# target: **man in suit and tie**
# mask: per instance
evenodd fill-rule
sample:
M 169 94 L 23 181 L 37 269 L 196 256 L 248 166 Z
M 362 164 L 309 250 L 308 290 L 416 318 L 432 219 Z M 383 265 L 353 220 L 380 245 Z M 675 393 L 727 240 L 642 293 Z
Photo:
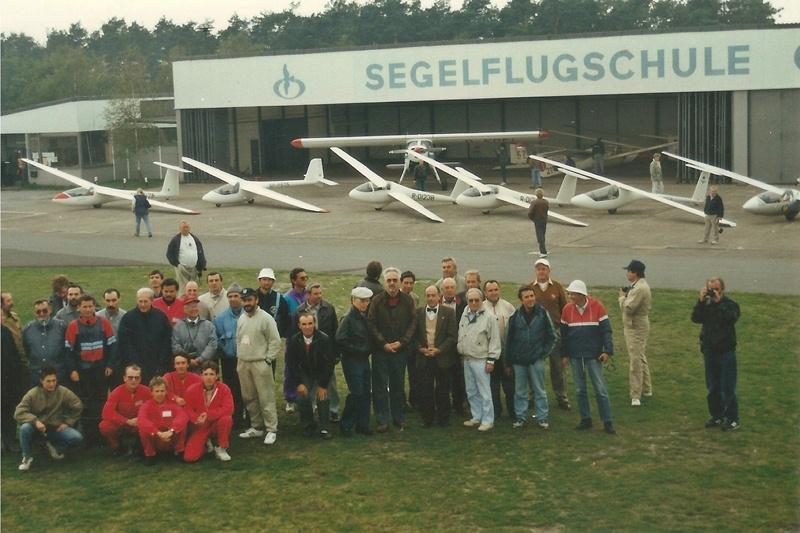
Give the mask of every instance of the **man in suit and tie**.
M 454 311 L 450 308 L 440 304 L 440 291 L 434 284 L 425 289 L 426 306 L 417 309 L 416 333 L 417 350 L 416 363 L 419 378 L 420 396 L 420 409 L 424 427 L 431 427 L 435 419 L 441 427 L 448 426 L 450 406 L 449 397 L 451 385 L 451 367 L 456 363 L 457 321 Z

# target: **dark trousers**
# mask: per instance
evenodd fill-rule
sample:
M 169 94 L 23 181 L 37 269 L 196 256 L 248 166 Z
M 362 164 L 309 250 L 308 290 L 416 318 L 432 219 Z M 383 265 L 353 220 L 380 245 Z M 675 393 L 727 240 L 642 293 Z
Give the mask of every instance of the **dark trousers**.
M 371 373 L 369 358 L 354 358 L 345 356 L 342 360 L 342 368 L 349 391 L 340 422 L 340 429 L 347 431 L 355 428 L 360 431 L 365 431 L 369 429 Z
M 464 373 L 462 361 L 460 359 L 449 369 L 451 377 L 451 385 L 452 407 L 455 413 L 462 415 L 464 412 L 464 404 L 466 400 L 466 393 Z
M 415 350 L 409 350 L 407 364 L 409 388 L 408 397 L 408 404 L 415 408 L 420 405 L 420 392 L 419 388 L 420 384 L 420 371 L 416 365 L 416 354 Z
M 73 383 L 77 389 L 77 393 L 84 407 L 81 415 L 82 431 L 87 444 L 94 444 L 100 442 L 99 426 L 102 409 L 108 397 L 108 385 L 104 366 L 87 369 L 78 369 L 80 379 L 78 383 Z
M 319 431 L 328 430 L 330 421 L 330 399 L 322 400 L 316 400 L 317 383 L 312 380 L 302 380 L 308 391 L 306 397 L 296 393 L 296 402 L 300 416 L 300 422 L 306 435 L 311 435 L 316 428 L 314 419 L 313 404 L 316 403 L 319 420 Z
M 223 381 L 230 389 L 233 397 L 234 405 L 233 420 L 234 428 L 243 427 L 249 427 L 249 417 L 242 398 L 241 387 L 237 370 L 237 359 L 223 357 L 219 359 L 222 366 L 222 375 Z
M 435 358 L 425 358 L 421 366 L 417 368 L 419 379 L 420 414 L 425 424 L 430 426 L 435 421 L 441 425 L 445 425 L 449 422 L 451 379 L 452 371 L 450 367 L 441 368 Z
M 502 357 L 496 363 L 490 377 L 490 384 L 495 416 L 495 420 L 502 415 L 502 405 L 500 397 L 500 390 L 502 389 L 505 396 L 507 412 L 510 418 L 515 418 L 514 401 L 515 390 L 514 375 L 512 370 L 511 375 L 506 375 L 505 370 L 506 366 Z
M 726 420 L 730 422 L 739 422 L 738 403 L 736 394 L 737 368 L 736 354 L 735 350 L 721 352 L 709 351 L 704 352 L 705 372 L 706 385 L 708 390 L 707 401 L 710 416 L 715 419 Z
M 19 394 L 19 388 L 15 384 L 9 383 L 12 379 L 7 379 L 0 389 L 2 392 L 2 398 L 0 401 L 0 418 L 2 422 L 0 429 L 0 433 L 2 437 L 3 450 L 9 451 L 16 446 L 16 436 L 17 424 L 14 415 L 15 409 L 21 398 L 21 394 Z M 12 376 L 16 379 L 20 376 Z
M 534 222 L 536 238 L 539 246 L 540 253 L 545 254 L 547 253 L 545 239 L 547 220 L 535 220 Z
M 372 377 L 373 401 L 378 425 L 388 425 L 390 415 L 392 423 L 399 424 L 405 421 L 404 409 L 405 397 L 404 387 L 405 383 L 405 372 L 408 349 L 402 349 L 395 353 L 389 353 L 382 351 L 377 351 L 373 354 Z

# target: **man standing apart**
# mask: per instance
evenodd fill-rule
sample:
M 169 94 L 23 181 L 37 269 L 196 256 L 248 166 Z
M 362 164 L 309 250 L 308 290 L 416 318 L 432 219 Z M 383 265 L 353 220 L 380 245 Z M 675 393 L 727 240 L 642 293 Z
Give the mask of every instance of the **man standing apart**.
M 195 235 L 190 232 L 190 224 L 184 220 L 179 223 L 179 233 L 174 236 L 170 241 L 167 248 L 166 257 L 169 263 L 174 267 L 179 286 L 181 291 L 188 281 L 198 281 L 200 274 L 206 269 L 206 260 L 201 242 Z
M 661 153 L 655 153 L 650 164 L 649 169 L 652 185 L 652 192 L 658 194 L 663 194 L 664 192 L 663 178 L 661 164 Z
M 547 312 L 543 307 L 537 304 L 534 290 L 529 286 L 523 286 L 518 291 L 518 297 L 521 303 L 510 319 L 508 326 L 508 335 L 506 341 L 506 363 L 513 366 L 516 388 L 514 402 L 516 421 L 511 425 L 515 428 L 523 427 L 526 413 L 529 403 L 529 388 L 533 392 L 536 420 L 539 427 L 543 429 L 549 429 L 549 407 L 544 380 L 544 362 L 554 347 L 556 337 L 554 328 Z
M 21 472 L 29 470 L 33 460 L 31 445 L 34 436 L 38 431 L 47 441 L 47 447 L 52 459 L 63 460 L 65 449 L 70 446 L 78 446 L 83 440 L 83 436 L 74 427 L 80 418 L 83 407 L 79 397 L 64 386 L 58 385 L 55 368 L 47 366 L 41 369 L 40 383 L 25 394 L 16 408 L 14 416 L 19 425 L 19 436 L 22 460 L 18 468 Z
M 592 156 L 594 160 L 594 167 L 595 173 L 600 174 L 604 174 L 604 165 L 605 145 L 602 140 L 602 138 L 598 137 L 595 143 L 591 146 L 592 152 Z
M 149 210 L 151 206 L 142 188 L 139 188 L 134 195 L 132 203 L 132 210 L 135 216 L 135 237 L 139 237 L 140 233 L 141 222 L 144 221 L 148 233 L 148 237 L 152 239 L 152 228 L 149 219 Z
M 708 390 L 707 401 L 710 418 L 706 423 L 707 428 L 721 427 L 722 431 L 733 431 L 740 428 L 738 402 L 736 393 L 737 371 L 736 348 L 737 343 L 735 325 L 740 315 L 740 309 L 737 303 L 725 295 L 725 283 L 720 277 L 712 277 L 706 282 L 706 286 L 700 291 L 699 298 L 694 307 L 691 318 L 693 322 L 701 324 L 700 340 L 701 350 L 704 356 L 706 385 Z
M 587 371 L 592 382 L 600 415 L 604 423 L 605 433 L 615 434 L 612 418 L 610 402 L 603 374 L 603 365 L 613 354 L 612 330 L 605 308 L 599 300 L 589 297 L 585 283 L 580 280 L 575 280 L 566 288 L 571 302 L 565 306 L 561 318 L 562 362 L 565 367 L 568 360 L 571 363 L 581 417 L 577 430 L 586 430 L 592 428 L 592 422 L 586 382 Z
M 203 294 L 198 297 L 200 304 L 200 317 L 212 321 L 223 311 L 228 308 L 227 292 L 223 285 L 223 276 L 218 272 L 209 272 L 207 275 L 207 284 L 209 291 Z
M 458 338 L 457 320 L 453 310 L 440 304 L 440 292 L 434 284 L 425 289 L 426 305 L 417 309 L 416 343 L 418 347 L 415 364 L 419 378 L 419 405 L 424 427 L 431 427 L 435 420 L 442 427 L 449 425 L 451 368 L 456 363 L 457 355 L 455 350 Z
M 239 375 L 243 398 L 251 420 L 251 428 L 239 434 L 240 438 L 253 438 L 265 436 L 264 444 L 270 445 L 276 442 L 278 422 L 275 398 L 275 386 L 272 365 L 279 353 L 281 343 L 276 322 L 269 314 L 258 306 L 258 297 L 254 289 L 244 288 L 242 294 L 244 311 L 239 318 L 237 324 L 237 356 L 238 360 L 237 371 Z
M 404 389 L 406 365 L 416 327 L 416 317 L 412 299 L 406 294 L 399 290 L 400 272 L 396 267 L 389 267 L 384 270 L 385 291 L 373 297 L 369 310 L 368 318 L 373 348 L 373 393 L 377 423 L 376 430 L 381 433 L 388 431 L 389 415 L 396 427 L 403 431 L 406 426 L 404 409 L 405 399 Z
M 641 405 L 641 395 L 648 397 L 653 395 L 649 366 L 645 352 L 650 327 L 649 320 L 649 314 L 651 307 L 651 294 L 650 287 L 645 279 L 645 265 L 641 261 L 633 260 L 625 268 L 630 286 L 620 289 L 618 300 L 622 314 L 624 333 L 629 359 L 629 379 L 631 406 L 637 407 Z
M 233 418 L 234 428 L 240 428 L 245 420 L 246 412 L 242 398 L 237 368 L 236 336 L 237 322 L 242 313 L 241 288 L 238 283 L 232 283 L 227 290 L 227 298 L 229 307 L 220 313 L 214 320 L 214 324 L 218 341 L 218 349 L 222 366 L 223 381 L 228 385 L 232 392 L 234 404 L 234 413 Z
M 457 349 L 464 359 L 463 363 L 466 393 L 471 412 L 471 419 L 464 422 L 464 427 L 478 427 L 478 431 L 488 431 L 494 427 L 494 411 L 490 383 L 490 376 L 501 353 L 501 343 L 497 318 L 487 312 L 482 306 L 482 295 L 480 289 L 472 288 L 466 292 L 467 307 L 459 323 Z
M 547 220 L 549 208 L 549 202 L 543 197 L 544 191 L 539 187 L 535 192 L 536 197 L 530 204 L 528 212 L 528 217 L 534 224 L 536 237 L 539 248 L 539 257 L 543 258 L 548 256 L 545 240 Z
M 713 245 L 717 245 L 719 241 L 720 230 L 719 225 L 719 220 L 724 217 L 724 205 L 721 196 L 719 195 L 717 186 L 711 186 L 705 199 L 704 209 L 705 221 L 704 234 L 703 239 L 699 240 L 698 243 L 705 243 L 709 242 Z
M 365 435 L 369 435 L 370 392 L 371 372 L 369 358 L 371 351 L 369 329 L 367 321 L 367 312 L 373 292 L 367 287 L 357 287 L 351 290 L 352 307 L 340 322 L 335 338 L 342 357 L 342 365 L 349 392 L 340 422 L 340 430 L 343 436 L 350 436 L 352 431 Z
M 554 326 L 560 323 L 563 308 L 567 305 L 567 295 L 561 283 L 551 278 L 551 265 L 547 259 L 538 259 L 534 265 L 536 279 L 531 284 L 538 304 L 546 309 Z M 549 363 L 552 388 L 559 407 L 564 410 L 570 410 L 571 407 L 566 394 L 566 372 L 561 360 L 561 341 L 559 329 L 556 328 L 557 339 L 554 347 L 550 354 L 550 359 Z
M 99 425 L 100 434 L 108 441 L 114 456 L 119 456 L 127 452 L 122 446 L 120 437 L 126 437 L 138 440 L 138 412 L 141 406 L 151 398 L 150 388 L 141 384 L 141 369 L 136 365 L 128 365 L 124 371 L 124 383 L 113 389 L 105 403 L 102 412 L 102 419 Z
M 316 328 L 315 316 L 309 312 L 302 312 L 298 317 L 298 332 L 287 341 L 286 360 L 289 386 L 297 391 L 297 399 L 304 435 L 312 437 L 315 429 L 311 397 L 315 397 L 319 415 L 319 435 L 324 439 L 330 439 L 333 435 L 329 432 L 330 408 L 328 390 L 335 363 L 333 339 Z

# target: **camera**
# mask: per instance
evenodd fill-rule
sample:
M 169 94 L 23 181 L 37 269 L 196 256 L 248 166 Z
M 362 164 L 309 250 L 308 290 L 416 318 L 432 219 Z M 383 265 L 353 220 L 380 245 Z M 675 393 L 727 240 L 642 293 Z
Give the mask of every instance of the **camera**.
M 716 289 L 710 288 L 708 288 L 704 300 L 705 304 L 708 305 L 712 303 L 713 302 L 717 292 Z
M 620 289 L 624 294 L 628 294 L 631 288 L 630 286 L 626 286 L 624 287 L 620 287 Z

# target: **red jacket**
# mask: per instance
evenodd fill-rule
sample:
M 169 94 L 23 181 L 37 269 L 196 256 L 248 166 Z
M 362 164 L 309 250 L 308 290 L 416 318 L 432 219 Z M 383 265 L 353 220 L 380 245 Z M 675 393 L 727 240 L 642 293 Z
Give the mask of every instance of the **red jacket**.
M 186 399 L 186 393 L 191 386 L 198 383 L 202 383 L 202 378 L 198 375 L 191 372 L 187 372 L 183 381 L 181 381 L 177 372 L 177 371 L 166 373 L 163 377 L 167 385 L 168 394 L 167 397 L 169 400 L 174 401 L 175 397 Z
M 154 435 L 160 431 L 166 431 L 171 429 L 177 433 L 183 432 L 186 428 L 188 421 L 188 416 L 182 408 L 172 401 L 167 399 L 161 404 L 156 403 L 154 399 L 150 399 L 141 406 L 138 413 L 138 424 L 139 432 L 145 434 Z
M 197 419 L 202 413 L 207 413 L 207 421 L 212 422 L 224 416 L 232 416 L 234 405 L 232 394 L 229 387 L 220 381 L 215 384 L 215 390 L 210 402 L 206 405 L 203 382 L 193 385 L 188 389 L 184 398 L 186 401 L 186 410 L 190 419 L 193 423 L 197 423 Z
M 167 304 L 162 297 L 159 297 L 154 300 L 152 304 L 153 306 L 166 314 L 172 327 L 179 321 L 185 318 L 183 299 L 181 298 L 176 298 L 171 304 Z
M 126 385 L 123 384 L 116 387 L 109 396 L 102 410 L 102 420 L 106 420 L 124 424 L 131 418 L 136 418 L 139 410 L 142 405 L 151 398 L 150 390 L 147 386 L 139 385 L 134 393 L 131 393 Z

